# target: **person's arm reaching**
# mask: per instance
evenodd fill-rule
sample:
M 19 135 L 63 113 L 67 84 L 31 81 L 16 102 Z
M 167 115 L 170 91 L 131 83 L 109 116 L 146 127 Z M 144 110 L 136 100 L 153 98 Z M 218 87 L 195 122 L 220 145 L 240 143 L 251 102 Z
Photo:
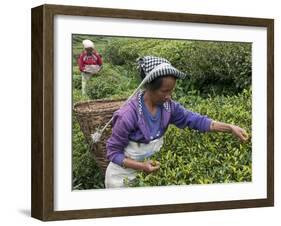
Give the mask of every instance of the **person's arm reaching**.
M 212 120 L 206 116 L 205 115 L 201 115 L 197 113 L 190 111 L 186 109 L 179 103 L 175 101 L 171 101 L 171 110 L 172 112 L 170 122 L 171 123 L 178 127 L 182 129 L 188 127 L 188 128 L 197 130 L 201 132 L 208 132 L 210 128 L 210 125 Z
M 231 133 L 243 142 L 247 141 L 248 139 L 248 135 L 245 130 L 241 128 L 238 126 L 221 122 L 216 121 L 212 121 L 211 125 L 210 126 L 210 131 L 221 132 L 227 132 Z

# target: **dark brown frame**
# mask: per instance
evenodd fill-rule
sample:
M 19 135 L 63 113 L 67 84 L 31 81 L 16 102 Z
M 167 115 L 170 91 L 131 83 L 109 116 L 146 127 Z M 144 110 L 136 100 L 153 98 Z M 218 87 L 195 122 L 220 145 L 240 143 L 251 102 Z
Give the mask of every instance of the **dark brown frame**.
M 32 9 L 32 188 L 31 213 L 32 217 L 45 221 L 55 220 L 91 218 L 122 216 L 179 212 L 211 210 L 242 208 L 274 206 L 274 19 L 268 19 L 239 17 L 204 15 L 196 14 L 176 13 L 145 11 L 117 9 L 84 7 L 55 5 L 42 5 Z M 267 28 L 267 199 L 262 199 L 193 203 L 150 206 L 126 207 L 83 210 L 54 211 L 54 178 L 53 145 L 54 101 L 54 76 L 53 72 L 54 64 L 53 60 L 54 36 L 54 15 L 88 16 L 150 20 L 169 21 L 232 25 L 263 27 Z

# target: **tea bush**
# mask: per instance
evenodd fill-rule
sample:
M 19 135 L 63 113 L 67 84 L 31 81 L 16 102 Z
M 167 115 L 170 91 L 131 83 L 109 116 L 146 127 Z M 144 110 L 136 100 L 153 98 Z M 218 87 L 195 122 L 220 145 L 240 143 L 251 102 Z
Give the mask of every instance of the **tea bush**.
M 186 129 L 181 130 L 171 125 L 166 132 L 164 139 L 164 144 L 160 151 L 151 158 L 161 163 L 160 169 L 156 172 L 151 174 L 147 174 L 142 172 L 138 173 L 136 180 L 132 182 L 131 186 L 147 186 L 170 185 L 199 184 L 239 182 L 251 181 L 252 164 L 251 149 L 251 134 L 248 142 L 242 143 L 230 134 L 214 132 L 204 133 L 200 133 L 194 130 Z M 207 115 L 212 119 L 238 125 L 246 130 L 250 135 L 251 129 L 251 91 L 244 90 L 242 93 L 236 96 L 225 96 L 209 97 L 207 100 L 197 96 L 188 96 L 179 100 L 187 109 Z
M 187 79 L 180 82 L 180 86 L 186 91 L 191 90 L 198 90 L 205 95 L 210 94 L 210 90 L 215 94 L 222 94 L 226 95 L 240 93 L 242 90 L 251 86 L 251 45 L 247 43 L 237 43 L 215 42 L 198 42 L 198 41 L 191 44 L 183 50 L 180 63 L 178 67 L 183 69 L 189 75 Z
M 138 83 L 137 76 L 129 71 L 121 67 L 117 66 L 112 66 L 108 64 L 104 64 L 103 68 L 98 74 L 93 76 L 88 84 L 86 88 L 86 92 L 90 99 L 98 99 L 111 97 L 116 95 L 123 96 L 124 91 L 127 94 L 132 92 L 136 88 Z M 130 95 L 126 96 L 127 97 Z
M 82 86 L 82 78 L 81 74 L 74 74 L 73 77 L 72 82 L 74 90 L 75 89 L 81 90 Z
M 179 82 L 179 86 L 183 89 L 183 94 L 190 90 L 199 90 L 205 97 L 212 90 L 213 94 L 235 94 L 240 92 L 244 89 L 250 87 L 251 83 L 251 44 L 247 43 L 214 42 L 170 40 L 156 39 L 130 39 L 118 38 L 108 43 L 108 48 L 104 49 L 106 58 L 112 65 L 126 65 L 127 69 L 135 72 L 136 68 L 136 58 L 147 55 L 153 55 L 166 58 L 177 68 L 188 74 L 188 78 Z

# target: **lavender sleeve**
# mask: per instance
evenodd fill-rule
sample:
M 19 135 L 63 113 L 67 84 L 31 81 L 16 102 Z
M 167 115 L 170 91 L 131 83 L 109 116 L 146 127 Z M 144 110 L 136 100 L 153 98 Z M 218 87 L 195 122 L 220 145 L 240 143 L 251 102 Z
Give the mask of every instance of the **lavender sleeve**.
M 171 106 L 172 112 L 170 122 L 171 123 L 178 127 L 182 129 L 187 127 L 193 129 L 197 130 L 201 132 L 206 132 L 210 131 L 210 125 L 212 121 L 211 119 L 204 115 L 201 115 L 197 113 L 188 110 L 183 107 L 182 105 L 175 101 L 171 101 Z
M 124 148 L 128 145 L 129 141 L 129 135 L 132 130 L 132 122 L 130 122 L 125 114 L 120 115 L 116 114 L 113 119 L 113 122 L 112 133 L 110 137 L 107 141 L 106 143 L 107 157 L 108 160 L 117 164 L 121 166 L 125 157 L 124 152 Z

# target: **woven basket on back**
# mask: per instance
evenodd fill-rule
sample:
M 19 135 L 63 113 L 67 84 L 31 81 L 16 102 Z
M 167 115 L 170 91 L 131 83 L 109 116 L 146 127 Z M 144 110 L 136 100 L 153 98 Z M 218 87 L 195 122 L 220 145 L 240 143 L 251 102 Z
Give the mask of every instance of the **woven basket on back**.
M 120 108 L 125 101 L 125 99 L 116 100 L 112 100 L 100 99 L 102 100 L 87 101 L 83 102 L 79 102 L 74 105 L 73 109 L 82 131 L 85 137 L 87 142 L 91 148 L 90 152 L 95 159 L 98 165 L 101 169 L 103 174 L 105 174 L 106 168 L 109 162 L 106 158 L 106 140 L 110 137 L 111 133 L 111 125 L 108 126 L 103 133 L 99 142 L 93 144 L 91 139 L 91 134 L 95 133 L 97 128 L 102 129 L 106 123 L 110 120 L 114 112 Z

